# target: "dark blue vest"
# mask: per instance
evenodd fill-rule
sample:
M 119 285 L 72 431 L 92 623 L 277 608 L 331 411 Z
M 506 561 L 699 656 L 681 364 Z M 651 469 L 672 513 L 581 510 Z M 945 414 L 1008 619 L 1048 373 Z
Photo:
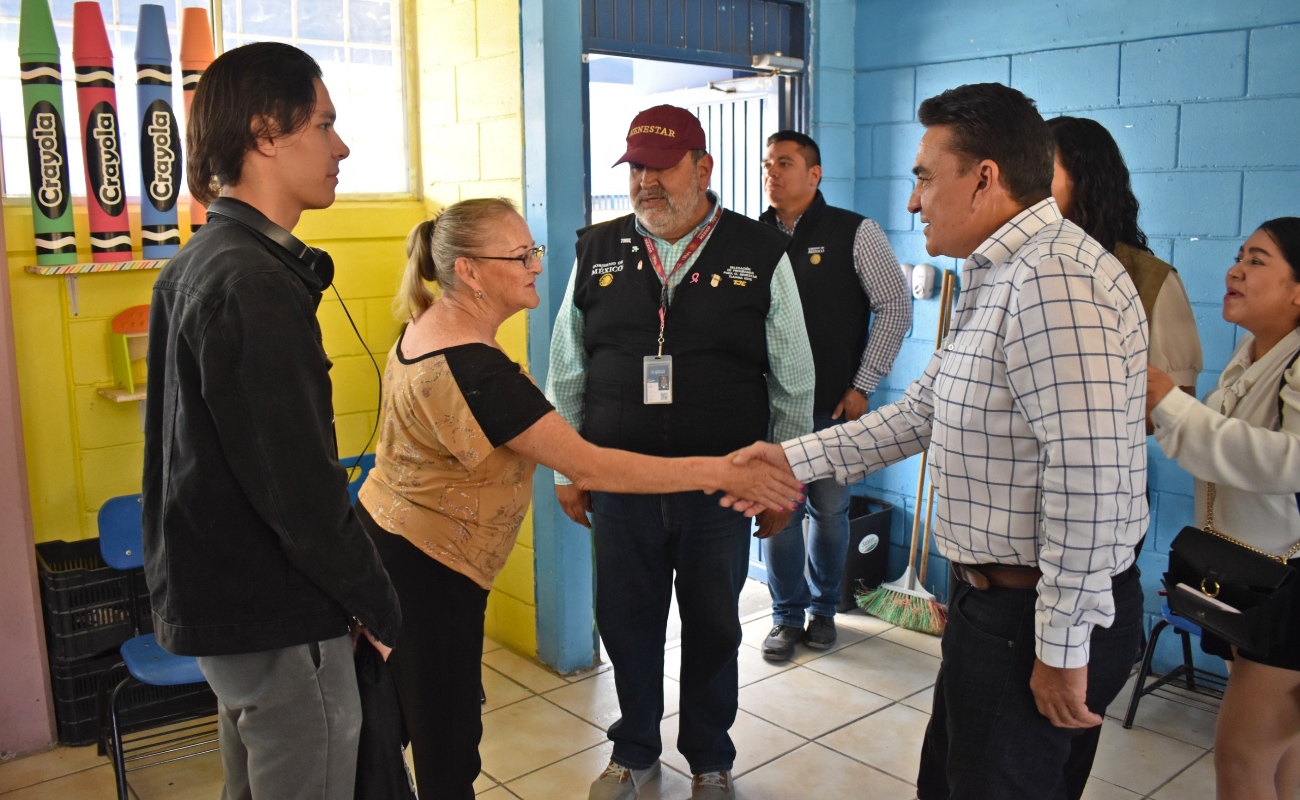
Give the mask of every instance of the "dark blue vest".
M 765 324 L 771 297 L 771 279 L 786 246 L 786 237 L 770 227 L 725 210 L 715 229 L 675 292 L 666 317 L 664 354 L 673 356 L 673 404 L 647 406 L 643 401 L 643 357 L 657 354 L 661 284 L 646 253 L 644 238 L 636 232 L 632 214 L 579 231 L 574 304 L 584 315 L 584 344 L 588 366 L 582 435 L 595 444 L 659 456 L 720 455 L 769 436 L 769 404 L 766 377 L 768 366 Z
M 816 370 L 814 412 L 828 414 L 833 411 L 856 374 L 865 347 L 869 324 L 870 305 L 854 266 L 853 249 L 858 228 L 865 218 L 853 212 L 827 205 L 818 190 L 813 202 L 798 221 L 788 250 L 803 306 L 806 327 Z M 770 207 L 759 219 L 775 228 L 777 221 L 775 210 Z

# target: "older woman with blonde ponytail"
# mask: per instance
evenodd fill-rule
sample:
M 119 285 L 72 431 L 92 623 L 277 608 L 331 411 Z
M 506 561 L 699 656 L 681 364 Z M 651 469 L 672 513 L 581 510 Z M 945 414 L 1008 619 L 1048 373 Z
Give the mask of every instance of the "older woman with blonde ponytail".
M 375 466 L 362 487 L 356 510 L 376 545 L 401 600 L 405 621 L 389 659 L 412 744 L 416 776 L 421 798 L 470 800 L 481 765 L 477 749 L 482 731 L 478 703 L 481 645 L 488 592 L 509 554 L 530 501 L 533 469 L 537 462 L 573 478 L 581 488 L 630 493 L 726 492 L 770 508 L 789 508 L 802 499 L 794 476 L 759 462 L 735 467 L 728 457 L 667 459 L 596 447 L 583 440 L 554 410 L 528 374 L 504 353 L 495 338 L 500 324 L 521 310 L 536 308 L 540 299 L 536 287 L 545 248 L 534 243 L 527 224 L 507 199 L 477 199 L 460 202 L 413 229 L 407 243 L 408 263 L 396 306 L 408 322 L 389 355 L 384 377 L 384 398 Z

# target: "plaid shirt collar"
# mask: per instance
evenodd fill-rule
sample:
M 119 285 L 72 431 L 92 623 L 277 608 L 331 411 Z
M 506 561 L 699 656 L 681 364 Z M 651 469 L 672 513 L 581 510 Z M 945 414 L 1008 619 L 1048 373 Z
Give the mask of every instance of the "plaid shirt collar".
M 1050 197 L 1024 209 L 1009 220 L 979 246 L 966 261 L 962 271 L 963 277 L 967 277 L 968 271 L 973 268 L 997 266 L 1011 259 L 1030 238 L 1049 224 L 1060 221 L 1063 217 L 1055 200 Z

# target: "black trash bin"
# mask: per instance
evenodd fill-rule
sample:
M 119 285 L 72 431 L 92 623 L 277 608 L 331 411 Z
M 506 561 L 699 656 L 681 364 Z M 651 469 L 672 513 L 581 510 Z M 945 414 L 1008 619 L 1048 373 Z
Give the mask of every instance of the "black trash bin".
M 878 587 L 884 580 L 887 566 L 893 508 L 892 504 L 876 498 L 855 495 L 850 498 L 849 513 L 849 539 L 841 588 L 840 613 L 856 608 L 855 595 L 864 590 Z

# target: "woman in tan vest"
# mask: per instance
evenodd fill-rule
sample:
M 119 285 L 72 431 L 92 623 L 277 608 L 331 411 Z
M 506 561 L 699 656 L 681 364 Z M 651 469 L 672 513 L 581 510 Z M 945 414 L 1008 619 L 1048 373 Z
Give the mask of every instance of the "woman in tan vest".
M 1173 267 L 1151 254 L 1146 234 L 1138 226 L 1139 204 L 1131 188 L 1129 172 L 1119 148 L 1105 127 L 1091 119 L 1063 116 L 1047 120 L 1057 146 L 1052 193 L 1064 217 L 1077 224 L 1118 258 L 1135 284 L 1149 321 L 1149 363 L 1169 375 L 1176 385 L 1195 397 L 1195 381 L 1202 368 L 1202 355 L 1197 329 L 1185 288 Z

